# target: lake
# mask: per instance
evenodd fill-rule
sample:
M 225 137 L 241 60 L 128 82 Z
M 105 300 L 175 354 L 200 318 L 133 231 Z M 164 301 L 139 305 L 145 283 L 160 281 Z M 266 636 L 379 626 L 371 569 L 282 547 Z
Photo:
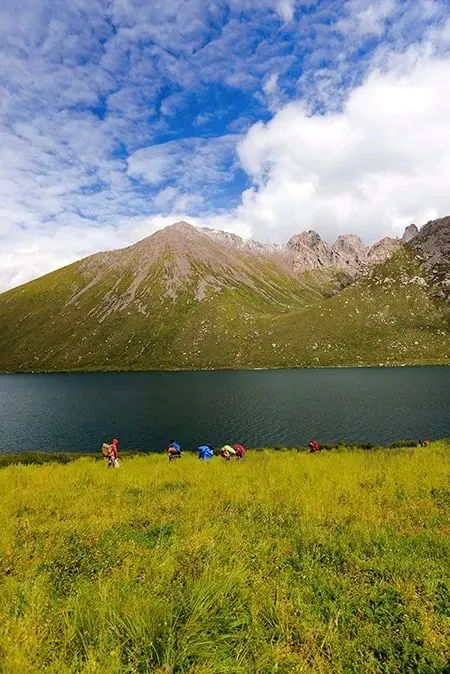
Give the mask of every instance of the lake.
M 250 371 L 112 373 L 0 374 L 0 451 L 43 450 L 97 452 L 102 442 L 118 437 L 122 448 L 153 451 L 165 448 L 174 438 L 188 449 L 205 442 L 215 445 L 239 441 L 251 447 L 283 445 L 306 445 L 312 437 L 324 442 L 369 442 L 386 443 L 399 439 L 434 438 L 450 437 L 450 370 L 446 367 L 369 368 Z

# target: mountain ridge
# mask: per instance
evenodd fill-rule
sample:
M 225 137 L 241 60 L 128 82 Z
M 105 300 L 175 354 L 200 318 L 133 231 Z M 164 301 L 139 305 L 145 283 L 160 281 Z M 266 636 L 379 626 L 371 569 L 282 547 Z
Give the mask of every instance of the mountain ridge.
M 267 246 L 232 235 L 179 222 L 123 249 L 98 253 L 0 295 L 0 370 L 12 370 L 183 369 L 234 367 L 287 367 L 448 362 L 448 312 L 444 289 L 448 287 L 448 233 L 450 218 L 443 219 L 421 229 L 410 241 L 384 239 L 368 248 L 356 235 L 342 235 L 331 246 L 310 230 L 284 246 Z
M 202 226 L 193 225 L 185 221 L 178 221 L 145 237 L 137 242 L 121 248 L 96 252 L 75 262 L 88 267 L 95 262 L 110 264 L 121 263 L 120 257 L 126 258 L 124 266 L 129 262 L 129 257 L 137 251 L 142 262 L 153 262 L 161 253 L 161 244 L 169 243 L 182 253 L 186 238 L 192 241 L 192 235 L 202 234 L 218 242 L 246 253 L 255 253 L 271 257 L 279 263 L 283 260 L 288 270 L 292 264 L 296 273 L 326 267 L 335 267 L 348 272 L 352 277 L 367 270 L 368 262 L 381 262 L 396 249 L 406 242 L 406 236 L 412 225 L 406 228 L 402 238 L 385 237 L 370 246 L 366 245 L 357 234 L 343 234 L 338 236 L 333 244 L 326 243 L 315 230 L 310 230 L 294 235 L 284 244 L 264 244 L 252 239 L 245 239 L 233 233 Z M 28 282 L 5 291 L 0 295 L 28 284 Z M 300 252 L 306 253 L 305 258 L 301 258 Z

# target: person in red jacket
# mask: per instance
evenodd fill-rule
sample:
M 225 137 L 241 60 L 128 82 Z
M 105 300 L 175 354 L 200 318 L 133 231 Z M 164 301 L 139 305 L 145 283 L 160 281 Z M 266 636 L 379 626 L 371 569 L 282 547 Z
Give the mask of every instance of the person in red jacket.
M 310 453 L 314 453 L 320 451 L 320 446 L 317 440 L 311 440 L 309 444 L 309 451 Z
M 113 467 L 115 468 L 119 466 L 119 462 L 118 460 L 119 456 L 118 447 L 118 439 L 113 439 L 113 440 L 110 446 L 109 460 L 108 465 L 109 467 Z
M 236 457 L 238 460 L 244 458 L 246 454 L 246 450 L 243 445 L 239 443 L 236 443 L 232 445 L 236 452 Z

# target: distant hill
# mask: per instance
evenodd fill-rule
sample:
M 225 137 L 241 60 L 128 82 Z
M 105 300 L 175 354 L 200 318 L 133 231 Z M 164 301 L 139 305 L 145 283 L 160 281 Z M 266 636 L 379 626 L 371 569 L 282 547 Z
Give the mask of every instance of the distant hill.
M 226 233 L 179 222 L 125 249 L 97 254 L 0 295 L 0 370 L 44 370 L 153 369 L 355 365 L 359 364 L 446 363 L 449 355 L 448 310 L 450 217 L 427 224 L 419 233 L 414 226 L 408 227 L 402 240 L 386 238 L 369 248 L 356 235 L 342 236 L 330 247 L 313 231 L 293 237 L 285 246 L 267 246 Z

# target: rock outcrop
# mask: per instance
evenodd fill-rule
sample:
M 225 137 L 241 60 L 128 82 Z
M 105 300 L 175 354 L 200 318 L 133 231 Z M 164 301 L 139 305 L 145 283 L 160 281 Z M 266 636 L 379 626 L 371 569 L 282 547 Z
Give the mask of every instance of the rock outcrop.
M 322 267 L 328 267 L 332 265 L 332 251 L 330 246 L 322 240 L 320 236 L 317 232 L 311 230 L 294 236 L 289 240 L 286 246 L 287 251 L 293 254 L 293 262 L 294 268 L 298 273 Z
M 368 252 L 367 261 L 369 265 L 375 264 L 383 262 L 396 250 L 402 245 L 402 241 L 400 239 L 389 237 L 384 237 L 370 248 Z
M 416 256 L 421 262 L 423 270 L 431 282 L 437 289 L 436 294 L 447 301 L 450 301 L 450 215 L 443 218 L 428 222 L 419 232 L 407 245 L 412 249 Z
M 344 270 L 353 276 L 358 275 L 365 267 L 367 262 L 368 248 L 360 238 L 356 235 L 343 235 L 339 236 L 331 248 L 332 252 L 332 264 Z
M 402 237 L 402 241 L 405 243 L 409 242 L 411 240 L 417 235 L 419 231 L 416 225 L 414 224 L 410 224 L 412 225 L 407 226 Z
M 286 248 L 293 256 L 294 269 L 299 273 L 317 268 L 332 267 L 345 271 L 351 277 L 355 278 L 365 273 L 372 264 L 383 262 L 397 249 L 402 245 L 402 240 L 386 237 L 369 248 L 357 235 L 352 234 L 339 236 L 331 246 L 322 240 L 318 233 L 310 231 L 292 237 L 287 243 Z

